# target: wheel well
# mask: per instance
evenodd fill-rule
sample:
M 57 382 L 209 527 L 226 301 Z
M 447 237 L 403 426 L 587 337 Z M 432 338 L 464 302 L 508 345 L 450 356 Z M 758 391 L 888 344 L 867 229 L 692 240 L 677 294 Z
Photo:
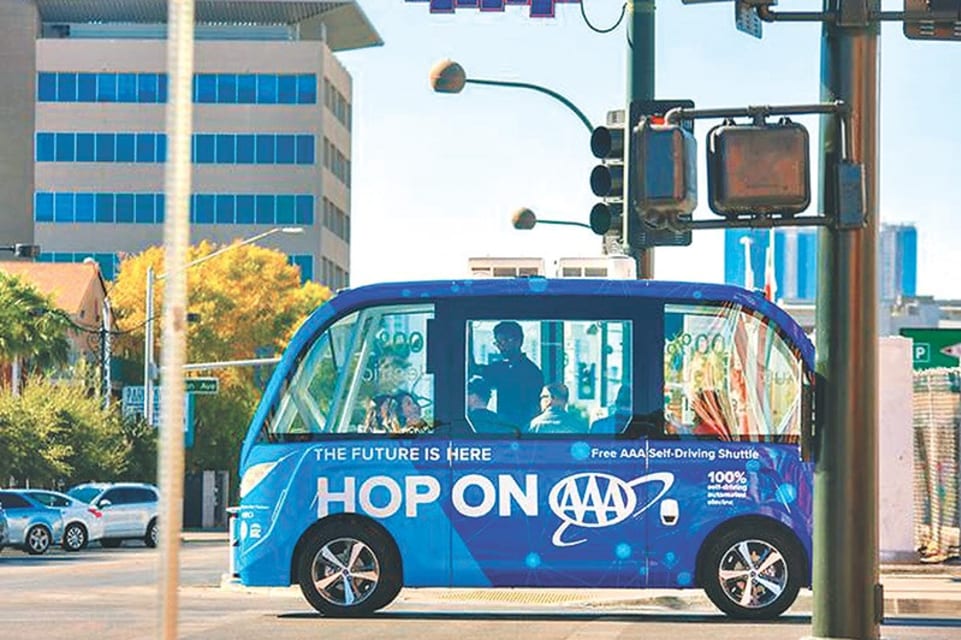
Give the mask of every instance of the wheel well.
M 315 522 L 302 533 L 295 546 L 290 561 L 290 585 L 299 583 L 298 568 L 298 558 L 308 538 L 318 530 L 333 523 L 342 523 L 354 527 L 367 527 L 375 530 L 382 534 L 392 547 L 400 563 L 401 577 L 403 576 L 403 561 L 395 540 L 391 535 L 381 524 L 370 518 L 353 513 L 338 513 L 326 517 Z
M 88 530 L 86 526 L 82 521 L 78 520 L 73 521 L 69 522 L 64 526 L 64 532 L 69 526 L 76 525 L 82 528 L 86 533 Z
M 755 515 L 739 517 L 726 521 L 715 528 L 705 539 L 699 548 L 696 560 L 696 568 L 695 583 L 703 588 L 703 572 L 704 556 L 717 538 L 733 530 L 743 528 L 752 529 L 773 529 L 788 537 L 795 544 L 795 550 L 802 558 L 802 565 L 804 569 L 803 584 L 810 585 L 810 559 L 807 552 L 795 533 L 784 524 L 770 517 Z

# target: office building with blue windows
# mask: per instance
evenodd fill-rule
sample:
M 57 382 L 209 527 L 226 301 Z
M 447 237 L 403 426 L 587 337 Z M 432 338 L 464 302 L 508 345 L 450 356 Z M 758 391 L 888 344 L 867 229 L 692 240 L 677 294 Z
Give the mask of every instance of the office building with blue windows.
M 0 199 L 6 207 L 0 219 L 0 237 L 42 245 L 40 260 L 63 262 L 95 257 L 107 279 L 113 278 L 120 253 L 136 253 L 163 242 L 164 166 L 167 157 L 166 104 L 168 99 L 165 0 L 0 0 L 0 80 L 5 83 L 5 117 L 0 120 Z M 337 51 L 381 45 L 381 39 L 356 1 L 246 0 L 197 0 L 192 150 L 191 242 L 227 243 L 279 226 L 302 226 L 306 233 L 295 236 L 271 236 L 263 244 L 281 249 L 301 268 L 302 276 L 336 288 L 349 285 L 352 96 L 350 75 L 335 57 Z
M 811 227 L 782 227 L 774 230 L 774 268 L 777 299 L 787 303 L 814 303 L 817 291 L 818 229 Z M 882 224 L 879 231 L 878 260 L 879 302 L 887 302 L 917 296 L 917 228 L 912 224 Z M 724 266 L 726 283 L 762 289 L 764 285 L 766 257 L 771 235 L 768 229 L 726 229 L 725 233 Z

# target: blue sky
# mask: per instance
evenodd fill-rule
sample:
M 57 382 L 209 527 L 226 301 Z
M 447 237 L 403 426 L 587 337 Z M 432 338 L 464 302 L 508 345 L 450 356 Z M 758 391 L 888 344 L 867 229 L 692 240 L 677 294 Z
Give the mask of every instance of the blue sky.
M 502 14 L 463 9 L 452 15 L 429 14 L 428 4 L 391 0 L 361 0 L 361 4 L 385 42 L 383 47 L 340 53 L 339 57 L 353 77 L 352 222 L 351 285 L 381 281 L 466 276 L 468 256 L 535 256 L 547 258 L 600 255 L 600 238 L 583 228 L 541 225 L 530 231 L 515 231 L 510 224 L 511 212 L 526 205 L 543 218 L 586 221 L 595 199 L 587 179 L 597 161 L 590 155 L 588 131 L 571 112 L 545 95 L 530 91 L 470 85 L 459 95 L 434 94 L 427 80 L 431 66 L 444 57 L 458 61 L 472 78 L 534 82 L 567 96 L 596 124 L 603 124 L 608 109 L 622 108 L 626 94 L 626 38 L 624 24 L 605 36 L 589 30 L 576 3 L 558 5 L 555 19 L 530 19 L 527 7 L 509 7 Z M 961 157 L 961 136 L 955 115 L 961 106 L 961 43 L 908 41 L 897 23 L 885 23 L 880 40 L 880 221 L 914 222 L 919 230 L 918 294 L 961 299 L 961 285 L 954 274 L 961 181 L 955 162 Z M 735 30 L 733 2 L 685 5 L 678 0 L 662 0 L 656 11 L 656 98 L 691 98 L 702 108 L 818 102 L 820 87 L 820 24 L 765 23 L 763 40 L 755 39 Z M 696 231 L 691 247 L 656 249 L 656 278 L 716 282 L 723 278 L 723 231 Z M 608 27 L 618 18 L 623 0 L 586 0 L 585 10 L 594 25 Z M 696 218 L 714 217 L 706 205 L 703 135 L 715 122 L 697 121 L 701 190 Z M 822 5 L 815 0 L 783 0 L 777 11 L 815 11 Z M 796 118 L 808 126 L 814 150 L 818 140 L 817 118 Z M 900 10 L 900 2 L 885 2 L 884 9 Z M 816 153 L 813 171 L 816 204 Z

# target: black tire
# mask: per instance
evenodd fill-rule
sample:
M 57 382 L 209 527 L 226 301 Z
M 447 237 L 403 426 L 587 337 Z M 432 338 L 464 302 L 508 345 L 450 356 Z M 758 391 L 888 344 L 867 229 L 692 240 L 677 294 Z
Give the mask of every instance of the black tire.
M 386 535 L 373 527 L 345 522 L 334 522 L 309 534 L 297 559 L 299 583 L 305 598 L 316 610 L 328 617 L 364 617 L 389 604 L 399 592 L 402 585 L 402 572 L 400 559 L 395 547 Z M 348 563 L 352 556 L 355 562 Z
M 111 549 L 120 547 L 122 543 L 122 539 L 112 538 L 104 538 L 100 540 L 100 544 L 103 548 L 107 548 Z
M 793 604 L 804 580 L 804 554 L 795 536 L 772 527 L 759 526 L 755 523 L 728 531 L 710 540 L 704 554 L 700 573 L 702 586 L 712 602 L 730 617 L 748 620 L 767 620 L 776 618 Z
M 28 554 L 33 555 L 42 555 L 48 551 L 52 542 L 52 537 L 50 531 L 45 527 L 41 525 L 35 525 L 28 530 L 25 539 L 24 547 Z
M 158 543 L 158 535 L 159 537 L 157 521 L 158 520 L 154 519 L 149 522 L 143 541 L 148 548 L 155 548 Z
M 86 528 L 81 524 L 77 522 L 72 522 L 66 526 L 63 533 L 61 546 L 65 551 L 72 552 L 76 552 L 85 548 L 88 543 L 88 536 Z

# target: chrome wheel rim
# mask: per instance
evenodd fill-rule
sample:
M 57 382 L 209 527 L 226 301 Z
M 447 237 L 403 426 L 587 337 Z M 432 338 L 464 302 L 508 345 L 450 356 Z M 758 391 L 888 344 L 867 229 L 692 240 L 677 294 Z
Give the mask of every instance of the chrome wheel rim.
M 789 574 L 786 560 L 779 550 L 764 540 L 751 539 L 741 541 L 731 546 L 722 556 L 718 571 L 718 578 L 723 592 L 735 604 L 746 609 L 758 609 L 766 607 L 777 601 L 786 588 Z
M 46 530 L 42 527 L 36 527 L 29 532 L 28 546 L 29 544 L 30 549 L 38 553 L 42 553 L 46 551 L 49 546 L 49 536 Z
M 150 532 L 150 539 L 152 543 L 156 546 L 158 542 L 159 538 L 159 534 L 158 527 L 155 522 L 152 526 Z
M 380 568 L 376 555 L 366 543 L 352 538 L 339 538 L 328 542 L 317 552 L 312 562 L 311 575 L 312 582 L 319 595 L 331 604 L 341 607 L 356 606 L 370 597 L 379 582 Z
M 85 536 L 83 528 L 78 525 L 72 525 L 67 528 L 65 535 L 65 539 L 67 547 L 72 550 L 78 550 L 85 544 Z

